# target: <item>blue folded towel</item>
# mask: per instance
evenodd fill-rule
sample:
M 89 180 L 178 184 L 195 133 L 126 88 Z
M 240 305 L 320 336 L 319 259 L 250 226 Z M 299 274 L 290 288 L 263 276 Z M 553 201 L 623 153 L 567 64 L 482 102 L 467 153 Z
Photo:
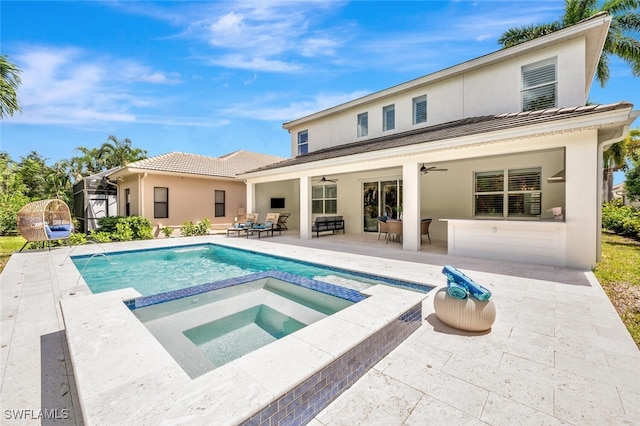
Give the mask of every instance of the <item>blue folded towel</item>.
M 447 284 L 448 286 L 447 291 L 449 295 L 450 296 L 456 299 L 463 300 L 467 298 L 468 293 L 465 287 L 452 281 L 448 281 Z
M 446 264 L 441 272 L 447 277 L 447 279 L 465 287 L 466 289 L 472 296 L 481 301 L 487 301 L 491 296 L 491 292 L 467 276 L 456 268 Z

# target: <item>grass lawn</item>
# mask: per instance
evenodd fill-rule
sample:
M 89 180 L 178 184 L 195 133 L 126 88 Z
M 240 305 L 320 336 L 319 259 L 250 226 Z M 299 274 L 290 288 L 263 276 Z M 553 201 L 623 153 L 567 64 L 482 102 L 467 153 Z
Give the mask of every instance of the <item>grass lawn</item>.
M 640 242 L 629 239 L 613 234 L 602 232 L 602 259 L 594 269 L 594 273 L 603 287 L 630 333 L 636 344 L 640 349 Z
M 22 236 L 0 236 L 0 272 L 3 270 L 11 255 L 15 251 L 19 250 L 23 246 L 26 241 Z

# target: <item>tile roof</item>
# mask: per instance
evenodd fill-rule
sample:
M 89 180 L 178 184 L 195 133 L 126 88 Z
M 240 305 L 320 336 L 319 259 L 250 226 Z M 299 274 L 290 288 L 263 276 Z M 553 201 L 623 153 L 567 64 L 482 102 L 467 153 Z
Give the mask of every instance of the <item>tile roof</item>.
M 275 164 L 267 165 L 254 171 L 271 170 L 305 163 L 388 149 L 439 141 L 538 124 L 548 123 L 603 112 L 634 107 L 631 103 L 623 102 L 613 104 L 601 105 L 594 105 L 566 108 L 556 108 L 538 111 L 511 113 L 467 118 L 414 130 L 322 149 L 289 159 Z
M 217 158 L 193 154 L 177 152 L 172 152 L 130 163 L 126 167 L 130 169 L 138 169 L 189 174 L 218 177 L 234 178 L 241 173 L 282 161 L 285 158 L 269 155 L 239 150 Z

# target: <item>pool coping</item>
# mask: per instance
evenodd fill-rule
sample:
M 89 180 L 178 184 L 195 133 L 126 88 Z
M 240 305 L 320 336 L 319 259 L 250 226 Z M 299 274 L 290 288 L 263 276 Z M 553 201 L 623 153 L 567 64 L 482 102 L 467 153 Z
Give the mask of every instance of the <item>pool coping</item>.
M 163 421 L 178 422 L 198 420 L 218 424 L 236 424 L 247 419 L 305 380 L 316 371 L 323 369 L 353 348 L 364 339 L 375 334 L 424 300 L 427 294 L 381 285 L 377 285 L 362 291 L 367 298 L 288 336 L 192 380 L 123 302 L 141 296 L 132 288 L 61 300 L 61 305 L 71 360 L 73 364 L 83 418 L 86 423 L 138 423 L 157 422 L 161 412 Z

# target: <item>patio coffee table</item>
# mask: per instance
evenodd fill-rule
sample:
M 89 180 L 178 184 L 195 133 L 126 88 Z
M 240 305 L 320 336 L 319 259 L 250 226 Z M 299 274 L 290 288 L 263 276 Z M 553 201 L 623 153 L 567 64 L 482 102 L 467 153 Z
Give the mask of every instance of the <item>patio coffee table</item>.
M 227 228 L 227 237 L 230 237 L 231 232 L 235 232 L 236 234 L 236 236 L 240 236 L 240 233 L 244 231 L 245 232 L 250 228 L 237 228 L 233 227 L 231 228 Z

